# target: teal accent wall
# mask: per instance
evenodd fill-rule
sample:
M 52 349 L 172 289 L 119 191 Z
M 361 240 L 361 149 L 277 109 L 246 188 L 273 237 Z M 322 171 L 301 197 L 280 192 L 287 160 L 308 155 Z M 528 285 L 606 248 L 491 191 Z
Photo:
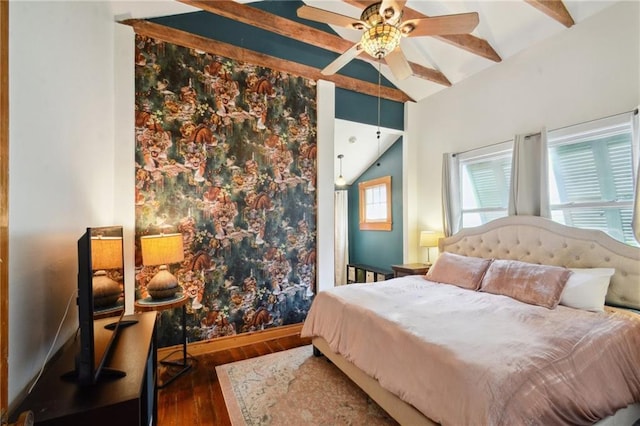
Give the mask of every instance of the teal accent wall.
M 336 94 L 335 117 L 341 119 L 361 123 L 377 126 L 378 98 L 367 95 L 336 87 Z M 404 104 L 399 102 L 384 99 L 380 99 L 380 126 L 386 128 L 404 130 Z
M 379 160 L 360 176 L 348 190 L 349 216 L 349 262 L 374 266 L 391 270 L 391 264 L 401 264 L 403 259 L 403 251 L 402 247 L 403 237 L 402 168 L 402 137 L 381 156 Z M 389 175 L 391 176 L 392 196 L 392 231 L 372 231 L 359 229 L 359 198 L 358 183 Z

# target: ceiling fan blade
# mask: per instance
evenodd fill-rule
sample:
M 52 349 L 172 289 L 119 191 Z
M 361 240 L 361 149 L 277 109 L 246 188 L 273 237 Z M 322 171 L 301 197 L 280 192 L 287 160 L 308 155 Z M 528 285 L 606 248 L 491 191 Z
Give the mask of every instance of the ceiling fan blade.
M 322 23 L 334 25 L 354 29 L 360 29 L 364 28 L 364 24 L 359 20 L 354 18 L 306 5 L 304 5 L 297 9 L 297 16 L 306 19 Z
M 479 17 L 477 12 L 470 12 L 461 14 L 447 15 L 417 19 L 408 20 L 403 22 L 400 28 L 403 34 L 409 37 L 422 36 L 465 34 L 472 32 L 479 23 Z
M 407 0 L 382 0 L 380 5 L 379 12 L 381 16 L 385 19 L 385 22 L 393 24 L 399 20 L 401 16 L 402 10 Z
M 321 71 L 322 75 L 330 75 L 334 74 L 343 67 L 349 62 L 363 52 L 360 43 L 356 43 L 356 44 L 342 54 Z
M 387 64 L 390 68 L 395 78 L 399 80 L 403 80 L 407 78 L 413 74 L 411 67 L 400 47 L 399 46 L 391 52 L 385 56 L 385 60 Z

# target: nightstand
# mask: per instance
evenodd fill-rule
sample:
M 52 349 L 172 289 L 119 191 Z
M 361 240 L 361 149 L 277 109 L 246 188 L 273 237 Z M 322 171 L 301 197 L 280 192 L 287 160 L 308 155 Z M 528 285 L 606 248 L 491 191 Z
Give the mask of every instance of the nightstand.
M 410 275 L 422 275 L 426 274 L 430 266 L 422 263 L 409 263 L 411 264 L 391 265 L 394 272 L 394 277 L 400 277 Z

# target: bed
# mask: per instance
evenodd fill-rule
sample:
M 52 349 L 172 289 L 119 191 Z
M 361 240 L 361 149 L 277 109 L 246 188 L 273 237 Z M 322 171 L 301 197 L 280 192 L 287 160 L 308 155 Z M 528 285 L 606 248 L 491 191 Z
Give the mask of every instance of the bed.
M 427 275 L 403 277 L 373 284 L 351 284 L 318 293 L 303 326 L 302 337 L 312 337 L 315 350 L 325 355 L 395 419 L 405 425 L 522 424 L 586 424 L 631 425 L 640 418 L 640 249 L 617 242 L 601 232 L 567 227 L 542 218 L 515 215 L 462 231 L 440 242 L 440 256 Z

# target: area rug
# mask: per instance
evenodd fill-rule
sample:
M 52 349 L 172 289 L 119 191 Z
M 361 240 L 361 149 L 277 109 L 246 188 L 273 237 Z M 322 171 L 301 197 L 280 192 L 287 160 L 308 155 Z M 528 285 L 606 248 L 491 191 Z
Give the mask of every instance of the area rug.
M 232 425 L 237 426 L 252 425 L 398 425 L 388 415 L 347 377 L 324 357 L 314 357 L 310 345 L 219 366 L 216 369 Z

